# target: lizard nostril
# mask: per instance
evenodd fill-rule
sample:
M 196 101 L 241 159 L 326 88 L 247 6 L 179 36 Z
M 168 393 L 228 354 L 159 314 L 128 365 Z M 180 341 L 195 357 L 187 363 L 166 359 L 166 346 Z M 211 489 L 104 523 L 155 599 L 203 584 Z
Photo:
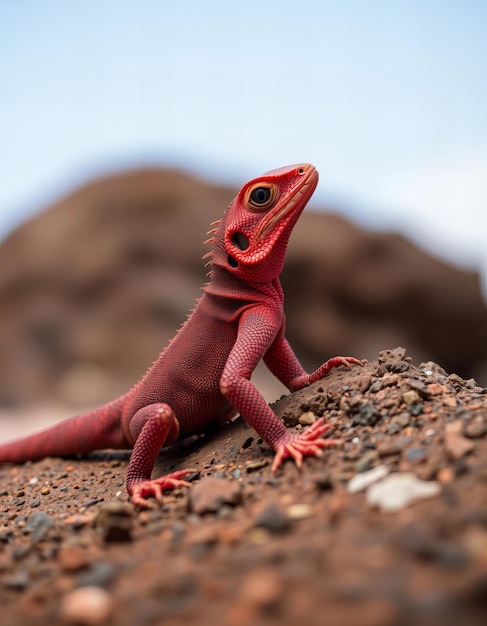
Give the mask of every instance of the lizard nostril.
M 243 233 L 239 232 L 236 232 L 232 235 L 231 240 L 232 244 L 239 249 L 243 251 L 248 249 L 250 244 L 249 245 L 249 240 L 247 236 Z
M 237 268 L 238 266 L 238 262 L 235 258 L 230 255 L 229 254 L 227 259 L 229 264 L 232 268 Z

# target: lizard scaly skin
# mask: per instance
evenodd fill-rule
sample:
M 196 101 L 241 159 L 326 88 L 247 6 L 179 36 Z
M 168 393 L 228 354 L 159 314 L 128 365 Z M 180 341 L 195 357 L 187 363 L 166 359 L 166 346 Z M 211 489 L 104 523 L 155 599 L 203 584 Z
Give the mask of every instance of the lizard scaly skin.
M 22 462 L 50 456 L 67 456 L 105 448 L 122 449 L 133 448 L 127 472 L 127 489 L 135 505 L 147 508 L 149 495 L 161 500 L 163 490 L 188 485 L 183 479 L 191 470 L 184 470 L 151 480 L 153 466 L 160 449 L 179 438 L 204 431 L 211 423 L 221 423 L 239 413 L 276 452 L 272 468 L 274 473 L 285 458 L 291 457 L 300 466 L 304 455 L 320 455 L 322 449 L 334 443 L 321 437 L 330 428 L 320 419 L 301 434 L 291 434 L 278 419 L 249 379 L 260 359 L 291 392 L 300 389 L 323 377 L 335 366 L 363 363 L 352 357 L 337 357 L 330 359 L 311 375 L 305 372 L 286 339 L 282 289 L 279 280 L 291 231 L 317 185 L 318 173 L 311 164 L 300 164 L 273 170 L 245 184 L 213 230 L 210 278 L 196 307 L 173 339 L 141 380 L 128 393 L 105 405 L 26 438 L 0 446 L 0 462 Z

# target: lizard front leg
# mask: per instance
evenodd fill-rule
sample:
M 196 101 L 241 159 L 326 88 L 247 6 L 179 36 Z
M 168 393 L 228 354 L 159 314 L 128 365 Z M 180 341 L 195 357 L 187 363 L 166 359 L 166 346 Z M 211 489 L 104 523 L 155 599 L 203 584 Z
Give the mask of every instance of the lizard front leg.
M 264 356 L 264 362 L 273 374 L 292 392 L 297 391 L 323 378 L 334 368 L 344 366 L 351 368 L 352 364 L 363 366 L 365 362 L 353 357 L 348 357 L 338 356 L 331 358 L 324 363 L 312 373 L 308 374 L 302 366 L 284 335 L 283 326 L 279 335 L 271 345 Z
M 280 317 L 278 313 L 268 309 L 257 307 L 242 316 L 236 341 L 226 363 L 220 382 L 221 391 L 238 411 L 246 422 L 253 427 L 276 452 L 272 467 L 274 473 L 284 459 L 290 457 L 300 466 L 304 456 L 310 455 L 319 456 L 324 448 L 334 445 L 336 441 L 320 438 L 330 427 L 319 421 L 302 433 L 296 434 L 290 433 L 269 407 L 265 400 L 250 381 L 251 374 L 258 362 L 273 343 L 280 326 Z
M 162 447 L 173 443 L 179 435 L 179 424 L 172 410 L 167 404 L 158 403 L 145 406 L 137 411 L 131 419 L 129 426 L 131 435 L 135 442 L 128 468 L 126 478 L 126 485 L 133 504 L 146 509 L 149 505 L 147 500 L 148 496 L 154 496 L 158 502 L 162 502 L 164 490 L 190 485 L 187 481 L 181 480 L 184 476 L 195 471 L 190 469 L 176 472 L 151 480 L 151 475 L 155 461 Z
M 269 347 L 264 357 L 264 362 L 279 380 L 292 392 L 303 388 L 322 378 L 332 369 L 343 365 L 351 368 L 352 364 L 363 366 L 364 362 L 352 357 L 333 357 L 319 367 L 315 372 L 309 374 L 305 371 L 285 337 L 283 324 L 278 335 Z M 300 467 L 303 455 L 311 453 L 319 455 L 322 448 L 340 444 L 338 440 L 329 439 L 325 440 L 320 438 L 330 429 L 330 424 L 325 424 L 324 418 L 320 418 L 305 431 L 292 441 L 281 446 L 277 451 L 273 465 L 274 472 L 282 461 L 289 457 L 293 458 Z M 318 445 L 319 450 L 315 450 Z

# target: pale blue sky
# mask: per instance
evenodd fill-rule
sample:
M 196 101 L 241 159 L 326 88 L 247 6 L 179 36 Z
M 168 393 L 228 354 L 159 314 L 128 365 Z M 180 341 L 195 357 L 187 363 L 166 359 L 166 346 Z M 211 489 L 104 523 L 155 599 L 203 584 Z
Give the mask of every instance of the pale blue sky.
M 427 247 L 470 266 L 487 266 L 487 3 L 471 0 L 346 0 L 254 1 L 78 0 L 0 0 L 0 235 L 51 200 L 96 175 L 139 164 L 177 164 L 216 180 L 237 185 L 264 171 L 288 163 L 312 161 L 322 174 L 314 205 L 330 200 L 363 222 L 381 226 L 398 225 Z

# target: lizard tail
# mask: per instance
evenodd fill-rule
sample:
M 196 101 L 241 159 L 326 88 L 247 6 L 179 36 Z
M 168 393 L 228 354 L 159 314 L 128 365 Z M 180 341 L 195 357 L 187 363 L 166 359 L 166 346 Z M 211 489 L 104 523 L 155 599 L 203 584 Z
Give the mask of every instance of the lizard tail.
M 37 433 L 6 444 L 0 445 L 0 463 L 10 462 L 21 463 L 30 460 L 36 460 L 49 456 L 71 456 L 105 448 L 120 449 L 126 449 L 131 447 L 124 437 L 121 425 L 121 413 L 124 398 L 123 396 L 111 402 L 91 411 L 71 418 Z

